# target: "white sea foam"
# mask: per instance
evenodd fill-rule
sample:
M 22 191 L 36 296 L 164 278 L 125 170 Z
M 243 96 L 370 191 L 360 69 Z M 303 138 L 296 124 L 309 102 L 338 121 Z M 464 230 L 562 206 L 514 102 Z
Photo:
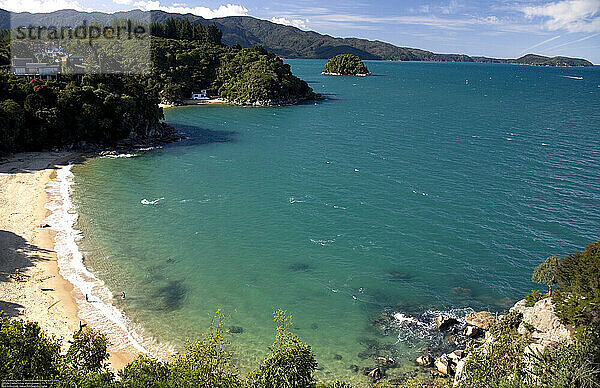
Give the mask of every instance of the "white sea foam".
M 111 158 L 130 158 L 138 156 L 137 154 L 128 153 L 124 153 L 122 154 L 114 154 L 116 155 L 110 154 L 105 155 L 102 157 Z
M 394 325 L 397 330 L 397 343 L 401 342 L 411 344 L 416 341 L 425 340 L 431 342 L 438 342 L 444 340 L 440 335 L 440 331 L 436 329 L 435 319 L 438 315 L 442 315 L 456 319 L 462 328 L 465 324 L 465 316 L 475 311 L 470 308 L 460 308 L 441 311 L 435 310 L 429 310 L 425 312 L 417 317 L 400 312 L 396 312 L 392 314 L 394 321 Z
M 143 147 L 138 149 L 138 151 L 147 151 L 156 149 L 160 149 L 164 147 L 160 146 L 151 146 L 149 147 Z
M 163 197 L 159 198 L 158 198 L 151 201 L 145 198 L 140 201 L 141 204 L 148 205 L 152 205 L 156 204 L 160 201 L 166 199 Z
M 412 316 L 404 314 L 405 313 L 396 312 L 398 313 L 393 314 L 393 318 L 400 324 L 424 324 L 421 322 L 416 318 Z
M 50 202 L 45 206 L 51 213 L 45 221 L 56 233 L 54 242 L 60 274 L 74 286 L 72 294 L 78 306 L 78 317 L 87 322 L 89 326 L 97 329 L 106 334 L 113 350 L 137 353 L 151 353 L 155 356 L 162 358 L 173 352 L 169 345 L 158 346 L 154 340 L 150 338 L 144 339 L 140 333 L 141 329 L 134 329 L 128 319 L 117 307 L 112 304 L 113 294 L 98 278 L 85 267 L 82 254 L 76 242 L 82 239 L 81 231 L 75 229 L 78 215 L 70 197 L 73 182 L 72 165 L 68 165 L 57 170 L 56 178 L 49 182 L 46 190 L 49 194 Z M 89 301 L 85 301 L 87 294 Z
M 332 245 L 336 240 L 335 238 L 331 239 L 316 239 L 310 238 L 310 241 L 315 244 L 319 245 L 324 246 Z

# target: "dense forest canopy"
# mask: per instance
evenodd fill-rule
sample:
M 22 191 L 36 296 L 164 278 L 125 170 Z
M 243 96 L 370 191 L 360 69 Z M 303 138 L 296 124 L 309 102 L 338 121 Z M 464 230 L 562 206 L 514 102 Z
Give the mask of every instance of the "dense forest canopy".
M 340 54 L 329 60 L 326 64 L 323 69 L 323 74 L 344 75 L 370 75 L 369 71 L 365 65 L 359 57 L 355 55 L 351 54 Z
M 275 55 L 258 46 L 252 48 L 230 47 L 221 43 L 221 34 L 215 25 L 204 25 L 183 20 L 168 19 L 165 23 L 152 23 L 151 60 L 150 72 L 145 74 L 108 74 L 90 75 L 62 74 L 54 81 L 27 80 L 4 72 L 0 73 L 0 152 L 20 150 L 33 150 L 75 144 L 82 141 L 110 144 L 124 138 L 147 138 L 164 133 L 165 126 L 159 124 L 163 114 L 158 102 L 178 103 L 190 98 L 192 92 L 207 89 L 212 97 L 220 97 L 232 103 L 251 105 L 281 105 L 319 98 L 306 83 L 293 75 L 289 66 Z M 135 58 L 135 47 L 131 42 L 111 43 L 87 49 L 85 58 L 106 54 L 106 57 Z M 9 41 L 5 32 L 0 47 L 0 62 L 6 64 L 8 60 Z M 85 46 L 81 41 L 62 42 L 66 51 L 76 45 L 85 50 Z

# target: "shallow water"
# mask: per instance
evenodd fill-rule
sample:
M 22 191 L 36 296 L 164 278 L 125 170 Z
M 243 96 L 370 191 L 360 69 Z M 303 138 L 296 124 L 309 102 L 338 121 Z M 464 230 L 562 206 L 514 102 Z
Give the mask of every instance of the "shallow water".
M 364 378 L 349 369 L 351 365 L 370 366 L 374 353 L 399 357 L 402 371 L 412 368 L 411 356 L 427 343 L 418 339 L 436 335 L 428 330 L 408 330 L 393 320 L 382 326 L 371 324 L 381 312 L 422 314 L 453 309 L 458 317 L 473 309 L 504 310 L 536 285 L 530 282 L 531 269 L 547 256 L 569 254 L 597 239 L 600 228 L 600 146 L 597 139 L 600 128 L 600 70 L 596 68 L 542 68 L 523 66 L 471 64 L 366 62 L 375 77 L 333 77 L 319 75 L 324 60 L 292 60 L 292 71 L 329 99 L 320 103 L 278 108 L 249 108 L 213 105 L 167 109 L 165 120 L 187 134 L 188 140 L 126 158 L 98 158 L 74 167 L 73 197 L 83 238 L 79 243 L 88 267 L 116 297 L 124 290 L 128 298 L 108 300 L 122 310 L 141 334 L 176 346 L 199 335 L 219 307 L 231 315 L 230 324 L 244 330 L 232 336 L 242 370 L 265 355 L 274 335 L 272 310 L 283 307 L 294 314 L 294 331 L 312 346 L 321 368 L 318 373 L 320 379 L 343 378 L 364 382 Z M 582 81 L 564 76 L 584 76 Z

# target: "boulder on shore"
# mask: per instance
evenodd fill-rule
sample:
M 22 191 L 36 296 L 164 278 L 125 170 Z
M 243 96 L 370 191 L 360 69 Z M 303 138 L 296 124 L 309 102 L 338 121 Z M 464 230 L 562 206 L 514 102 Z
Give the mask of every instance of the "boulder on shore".
M 378 381 L 379 380 L 383 377 L 383 373 L 381 369 L 378 367 L 369 372 L 368 375 L 372 380 L 374 382 Z
M 416 362 L 419 365 L 425 367 L 429 367 L 433 365 L 433 361 L 432 357 L 428 354 L 424 354 L 424 355 L 417 357 Z
M 378 363 L 383 366 L 393 366 L 395 363 L 394 359 L 387 357 L 376 357 L 375 360 Z
M 479 311 L 481 312 L 476 312 L 468 314 L 465 318 L 466 324 L 477 327 L 483 330 L 489 330 L 490 326 L 495 323 L 496 319 L 495 315 L 487 311 Z
M 481 335 L 483 330 L 478 327 L 469 325 L 465 328 L 464 333 L 464 335 L 469 338 L 475 338 Z
M 459 322 L 454 318 L 442 315 L 438 315 L 435 320 L 435 322 L 437 329 L 441 331 L 445 330 L 451 326 Z
M 439 372 L 445 375 L 449 375 L 453 374 L 453 368 L 452 363 L 448 356 L 447 355 L 443 355 L 441 356 L 435 360 L 434 365 Z

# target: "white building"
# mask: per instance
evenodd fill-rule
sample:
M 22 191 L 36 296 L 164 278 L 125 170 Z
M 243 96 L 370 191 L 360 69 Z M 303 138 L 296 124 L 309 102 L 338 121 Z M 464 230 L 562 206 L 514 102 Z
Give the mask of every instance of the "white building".
M 199 92 L 192 92 L 191 99 L 194 100 L 207 100 L 209 99 L 208 95 L 207 90 L 204 89 Z
M 43 80 L 49 80 L 56 79 L 59 72 L 59 65 L 51 65 L 44 63 L 33 62 L 33 58 L 12 58 L 11 61 L 12 72 L 16 75 L 25 77 L 29 79 L 36 78 Z

